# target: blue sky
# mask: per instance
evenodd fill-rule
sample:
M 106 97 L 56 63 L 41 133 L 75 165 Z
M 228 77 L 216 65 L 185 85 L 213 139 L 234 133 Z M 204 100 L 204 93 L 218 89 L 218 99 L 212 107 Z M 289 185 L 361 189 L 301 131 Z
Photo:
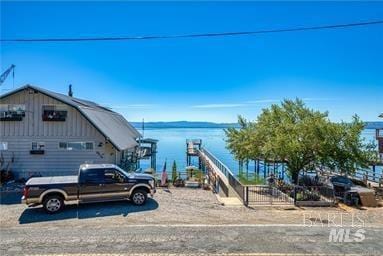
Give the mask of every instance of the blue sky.
M 343 120 L 348 121 L 354 113 L 367 121 L 378 120 L 377 115 L 383 111 L 383 24 L 374 26 L 345 29 L 284 33 L 252 36 L 138 41 L 70 43 L 2 43 L 1 48 L 1 71 L 5 70 L 11 63 L 16 65 L 15 85 L 20 86 L 28 83 L 66 94 L 68 84 L 72 83 L 75 96 L 95 101 L 124 114 L 128 120 L 138 121 L 145 117 L 145 121 L 196 120 L 223 122 L 234 122 L 239 113 L 250 119 L 255 119 L 262 109 L 284 98 L 303 98 L 310 107 L 330 111 L 330 118 L 335 121 Z M 1 2 L 1 38 L 23 38 L 161 35 L 214 32 L 240 31 L 334 24 L 383 19 L 383 2 L 364 3 L 360 2 L 267 2 L 210 2 L 169 2 L 165 3 L 151 2 L 132 3 L 124 2 L 37 2 Z M 0 90 L 4 92 L 12 88 L 12 78 L 8 79 Z

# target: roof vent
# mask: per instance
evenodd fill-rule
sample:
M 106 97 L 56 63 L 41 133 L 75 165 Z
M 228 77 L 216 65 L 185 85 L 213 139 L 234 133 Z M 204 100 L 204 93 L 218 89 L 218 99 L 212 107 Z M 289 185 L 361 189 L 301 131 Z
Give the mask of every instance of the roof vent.
M 73 97 L 72 85 L 70 83 L 69 87 L 68 96 Z

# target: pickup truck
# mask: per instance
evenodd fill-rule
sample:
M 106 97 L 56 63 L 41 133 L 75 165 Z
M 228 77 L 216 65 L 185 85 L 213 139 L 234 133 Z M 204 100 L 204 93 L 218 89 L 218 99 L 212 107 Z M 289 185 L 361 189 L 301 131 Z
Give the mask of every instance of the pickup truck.
M 80 166 L 79 171 L 77 176 L 38 177 L 29 179 L 25 185 L 22 198 L 22 202 L 30 206 L 42 205 L 47 213 L 56 213 L 60 211 L 64 208 L 64 201 L 72 201 L 77 200 L 78 203 L 82 203 L 101 202 L 123 200 L 130 200 L 136 205 L 141 205 L 145 204 L 149 193 L 152 197 L 155 192 L 155 180 L 153 176 L 146 174 L 132 173 L 128 173 L 117 166 L 112 164 L 85 164 Z

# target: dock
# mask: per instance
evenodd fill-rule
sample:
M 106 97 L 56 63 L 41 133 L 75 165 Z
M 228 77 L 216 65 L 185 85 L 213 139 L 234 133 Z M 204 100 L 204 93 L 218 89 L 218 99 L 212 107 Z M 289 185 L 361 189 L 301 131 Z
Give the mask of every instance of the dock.
M 190 166 L 192 162 L 192 157 L 199 157 L 199 151 L 201 150 L 202 146 L 202 140 L 200 139 L 187 139 L 186 142 L 186 146 L 187 166 Z

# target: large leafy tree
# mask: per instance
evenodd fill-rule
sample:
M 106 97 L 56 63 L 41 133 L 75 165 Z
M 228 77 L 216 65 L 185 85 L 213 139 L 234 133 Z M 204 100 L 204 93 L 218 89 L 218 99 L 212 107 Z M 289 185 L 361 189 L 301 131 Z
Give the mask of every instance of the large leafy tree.
M 232 128 L 232 127 L 225 130 L 227 137 L 227 146 L 239 161 L 245 161 L 250 159 L 254 159 L 257 154 L 253 151 L 257 149 L 256 145 L 258 145 L 257 143 L 253 143 L 255 138 L 256 138 L 256 134 L 254 134 L 254 129 L 252 129 L 251 124 L 247 120 L 240 116 L 239 115 L 238 122 L 240 126 L 240 129 Z
M 372 142 L 368 143 L 362 138 L 361 134 L 364 128 L 364 123 L 355 115 L 351 123 L 347 123 L 343 122 L 338 124 L 331 123 L 327 128 L 328 135 L 325 142 L 326 155 L 325 159 L 321 159 L 323 165 L 327 167 L 338 171 L 343 174 L 353 174 L 359 168 L 367 168 L 370 163 L 377 161 L 376 145 Z
M 337 169 L 347 173 L 354 172 L 356 167 L 366 166 L 370 160 L 373 153 L 372 147 L 361 140 L 360 135 L 363 128 L 363 123 L 357 118 L 350 124 L 343 123 L 337 124 L 329 121 L 327 112 L 321 112 L 310 109 L 300 100 L 285 100 L 279 105 L 273 104 L 269 109 L 263 109 L 261 114 L 255 122 L 249 122 L 239 116 L 240 129 L 231 128 L 226 130 L 228 148 L 238 160 L 259 159 L 264 159 L 270 161 L 283 161 L 287 165 L 288 171 L 293 182 L 297 183 L 299 172 L 325 166 Z

